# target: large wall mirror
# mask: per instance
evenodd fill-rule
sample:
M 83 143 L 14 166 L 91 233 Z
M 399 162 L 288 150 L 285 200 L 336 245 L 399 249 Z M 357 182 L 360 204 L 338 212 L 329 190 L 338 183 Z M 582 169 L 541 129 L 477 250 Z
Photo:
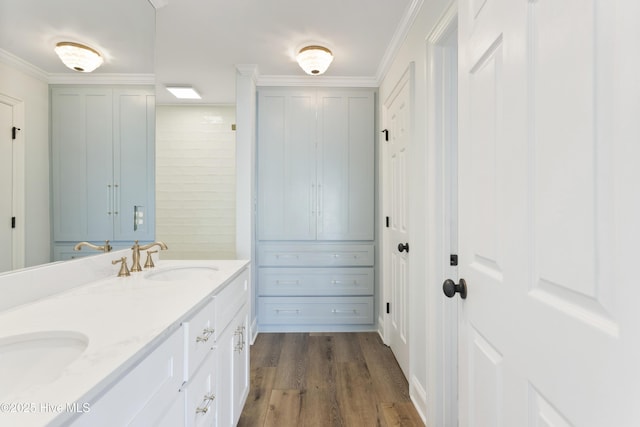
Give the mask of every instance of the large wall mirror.
M 0 120 L 11 122 L 9 127 L 16 127 L 16 139 L 2 140 L 3 148 L 0 167 L 7 178 L 0 181 L 0 217 L 0 224 L 9 224 L 15 216 L 15 227 L 0 233 L 0 271 L 6 271 L 16 267 L 28 267 L 51 261 L 51 200 L 49 131 L 50 127 L 49 100 L 49 84 L 86 84 L 103 83 L 114 78 L 123 80 L 137 78 L 144 83 L 153 83 L 155 42 L 155 9 L 148 0 L 111 0 L 107 2 L 89 2 L 82 0 L 61 0 L 53 2 L 37 0 L 0 0 Z M 55 45 L 61 41 L 82 42 L 100 51 L 105 59 L 105 64 L 89 76 L 66 68 L 54 52 Z
M 0 118 L 19 129 L 16 141 L 2 141 L 0 156 L 3 178 L 0 183 L 0 217 L 0 224 L 16 215 L 17 227 L 0 230 L 0 273 L 18 268 L 35 266 L 53 260 L 52 247 L 51 149 L 49 138 L 52 121 L 49 109 L 49 88 L 51 84 L 155 84 L 157 13 L 152 0 L 112 0 L 108 2 L 88 2 L 81 0 L 61 0 L 56 2 L 0 0 Z M 235 105 L 169 105 L 163 101 L 156 108 L 156 238 L 171 243 L 165 258 L 233 258 L 235 254 L 235 133 L 232 129 L 235 119 Z M 104 64 L 90 75 L 66 69 L 52 49 L 57 42 L 65 40 L 84 43 L 99 50 L 105 59 Z M 84 250 L 81 255 L 97 253 Z M 165 90 L 161 85 L 156 92 Z

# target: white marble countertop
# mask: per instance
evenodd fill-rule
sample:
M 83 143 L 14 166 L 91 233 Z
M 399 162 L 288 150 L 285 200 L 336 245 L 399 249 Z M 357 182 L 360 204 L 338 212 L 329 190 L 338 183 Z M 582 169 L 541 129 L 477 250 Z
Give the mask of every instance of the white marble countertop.
M 17 393 L 0 396 L 0 425 L 21 427 L 51 425 L 61 425 L 75 414 L 64 409 L 70 404 L 76 404 L 80 407 L 118 379 L 138 360 L 147 354 L 166 337 L 180 326 L 180 321 L 204 304 L 207 297 L 217 292 L 249 263 L 243 260 L 222 260 L 218 261 L 159 261 L 155 269 L 133 274 L 127 278 L 109 277 L 45 298 L 0 312 L 0 341 L 14 335 L 53 331 L 66 331 L 83 335 L 88 338 L 88 345 L 81 355 L 65 368 L 62 375 L 48 383 L 35 386 Z M 188 266 L 206 266 L 218 268 L 209 282 L 163 281 L 145 279 L 148 273 L 170 268 Z M 11 369 L 1 365 L 0 369 Z

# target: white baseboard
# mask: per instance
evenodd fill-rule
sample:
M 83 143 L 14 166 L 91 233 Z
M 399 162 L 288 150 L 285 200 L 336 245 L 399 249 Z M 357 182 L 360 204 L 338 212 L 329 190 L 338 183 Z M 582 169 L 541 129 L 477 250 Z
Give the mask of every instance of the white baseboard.
M 424 388 L 419 382 L 415 376 L 412 376 L 410 384 L 410 389 L 409 391 L 411 400 L 413 403 L 418 413 L 422 420 L 426 424 L 427 402 L 427 396 L 426 392 Z

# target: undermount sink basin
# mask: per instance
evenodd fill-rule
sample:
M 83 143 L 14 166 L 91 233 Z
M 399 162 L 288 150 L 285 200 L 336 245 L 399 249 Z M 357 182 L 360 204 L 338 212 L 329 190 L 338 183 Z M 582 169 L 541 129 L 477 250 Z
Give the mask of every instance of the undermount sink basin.
M 0 338 L 0 400 L 5 397 L 23 391 L 33 386 L 49 383 L 60 377 L 66 367 L 77 359 L 88 346 L 89 338 L 80 333 L 69 331 L 43 331 Z
M 213 279 L 218 269 L 214 267 L 196 266 L 181 266 L 179 267 L 169 267 L 160 269 L 146 274 L 145 277 L 147 279 L 161 281 L 194 281 L 209 280 Z

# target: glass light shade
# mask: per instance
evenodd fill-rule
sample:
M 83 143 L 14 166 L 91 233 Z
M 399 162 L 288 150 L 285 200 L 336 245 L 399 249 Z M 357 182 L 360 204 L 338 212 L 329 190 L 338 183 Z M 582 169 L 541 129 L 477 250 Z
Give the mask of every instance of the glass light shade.
M 308 46 L 301 49 L 296 58 L 301 68 L 309 75 L 318 75 L 322 74 L 327 70 L 333 59 L 332 52 L 327 48 L 320 46 Z
M 67 67 L 75 71 L 84 72 L 91 72 L 103 64 L 103 59 L 99 52 L 87 46 L 78 43 L 70 42 L 61 42 L 56 44 L 55 51 L 56 53 Z

